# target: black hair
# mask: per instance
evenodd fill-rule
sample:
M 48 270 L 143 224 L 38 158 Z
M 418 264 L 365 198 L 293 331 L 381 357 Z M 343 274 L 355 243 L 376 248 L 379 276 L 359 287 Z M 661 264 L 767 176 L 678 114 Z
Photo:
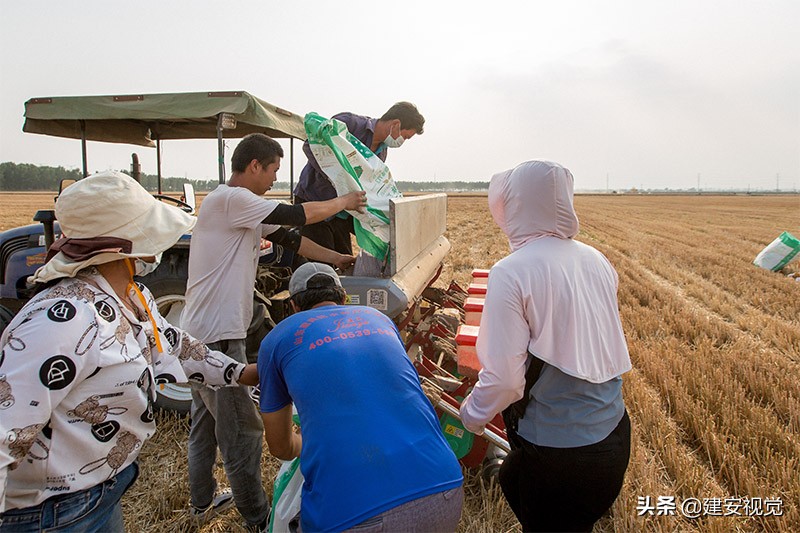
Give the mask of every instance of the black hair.
M 340 287 L 321 288 L 311 289 L 298 293 L 292 297 L 292 300 L 298 308 L 299 311 L 304 311 L 309 309 L 322 302 L 330 301 L 340 305 L 344 304 L 346 295 L 344 289 Z
M 244 137 L 237 146 L 234 151 L 231 160 L 232 172 L 243 172 L 253 159 L 260 162 L 265 166 L 275 162 L 284 156 L 284 151 L 279 143 L 267 135 L 260 133 L 253 133 Z
M 346 295 L 344 289 L 334 284 L 330 276 L 319 272 L 307 280 L 306 285 L 307 289 L 292 296 L 292 300 L 300 311 L 307 310 L 322 302 L 331 301 L 339 305 L 344 304 Z
M 419 112 L 417 108 L 414 104 L 407 102 L 398 102 L 391 107 L 380 119 L 382 121 L 387 121 L 399 119 L 401 124 L 401 129 L 414 129 L 420 136 L 424 131 L 424 125 L 425 119 Z

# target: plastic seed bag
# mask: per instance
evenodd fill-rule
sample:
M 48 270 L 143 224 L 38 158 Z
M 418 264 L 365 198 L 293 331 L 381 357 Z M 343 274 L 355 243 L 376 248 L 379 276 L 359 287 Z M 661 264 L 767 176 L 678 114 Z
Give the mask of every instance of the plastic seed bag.
M 795 257 L 800 251 L 800 241 L 787 232 L 784 232 L 760 252 L 754 260 L 754 264 L 762 268 L 774 271 L 779 271 Z
M 348 131 L 345 124 L 335 119 L 326 119 L 315 113 L 309 113 L 303 118 L 310 148 L 320 167 L 331 182 L 339 196 L 355 191 L 364 190 L 367 196 L 367 212 L 348 211 L 354 218 L 354 229 L 358 246 L 380 264 L 385 264 L 388 258 L 390 234 L 390 216 L 389 199 L 402 196 L 395 183 L 387 166 L 375 154 Z M 370 272 L 379 271 L 369 261 L 365 261 L 365 266 L 361 268 Z

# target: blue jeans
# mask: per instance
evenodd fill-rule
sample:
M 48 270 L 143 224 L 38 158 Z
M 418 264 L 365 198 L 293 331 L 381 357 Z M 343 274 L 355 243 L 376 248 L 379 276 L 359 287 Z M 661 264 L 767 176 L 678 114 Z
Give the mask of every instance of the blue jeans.
M 194 507 L 203 508 L 212 502 L 216 489 L 216 483 L 213 472 L 218 446 L 222 457 L 224 467 L 237 508 L 248 524 L 257 525 L 265 520 L 270 509 L 261 478 L 261 465 L 263 434 L 263 423 L 246 387 L 238 386 L 220 388 L 216 391 L 207 387 L 192 385 L 191 424 L 188 445 L 188 468 L 191 502 Z M 211 349 L 222 351 L 232 358 L 246 363 L 246 347 L 244 339 L 223 341 L 207 344 Z
M 124 533 L 124 524 L 120 501 L 124 493 L 133 483 L 138 476 L 138 464 L 134 462 L 110 479 L 93 487 L 81 491 L 54 496 L 35 506 L 25 508 L 8 510 L 0 516 L 0 532 L 85 532 L 89 533 L 112 532 Z

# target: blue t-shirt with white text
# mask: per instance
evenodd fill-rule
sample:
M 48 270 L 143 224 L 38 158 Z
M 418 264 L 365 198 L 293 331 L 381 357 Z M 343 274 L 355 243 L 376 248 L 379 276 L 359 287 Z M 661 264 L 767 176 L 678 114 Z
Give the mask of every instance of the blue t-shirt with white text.
M 340 531 L 409 501 L 460 486 L 463 480 L 461 469 L 454 454 L 444 438 L 434 410 L 421 389 L 418 375 L 407 355 L 395 325 L 384 315 L 372 308 L 359 306 L 324 306 L 295 314 L 283 320 L 262 342 L 258 360 L 261 391 L 260 408 L 262 412 L 274 412 L 293 402 L 300 418 L 303 438 L 300 467 L 304 477 L 301 518 L 303 531 Z

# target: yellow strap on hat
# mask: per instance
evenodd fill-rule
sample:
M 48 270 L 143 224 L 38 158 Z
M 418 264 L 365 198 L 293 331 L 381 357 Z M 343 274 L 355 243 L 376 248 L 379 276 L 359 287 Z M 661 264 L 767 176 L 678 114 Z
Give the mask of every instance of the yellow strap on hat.
M 146 312 L 153 327 L 153 331 L 157 348 L 159 353 L 163 353 L 163 349 L 160 341 L 160 337 L 155 319 L 154 318 L 143 294 L 133 280 L 134 273 L 133 260 L 128 257 L 125 262 L 128 268 L 131 278 L 126 289 L 129 293 L 132 286 Z

